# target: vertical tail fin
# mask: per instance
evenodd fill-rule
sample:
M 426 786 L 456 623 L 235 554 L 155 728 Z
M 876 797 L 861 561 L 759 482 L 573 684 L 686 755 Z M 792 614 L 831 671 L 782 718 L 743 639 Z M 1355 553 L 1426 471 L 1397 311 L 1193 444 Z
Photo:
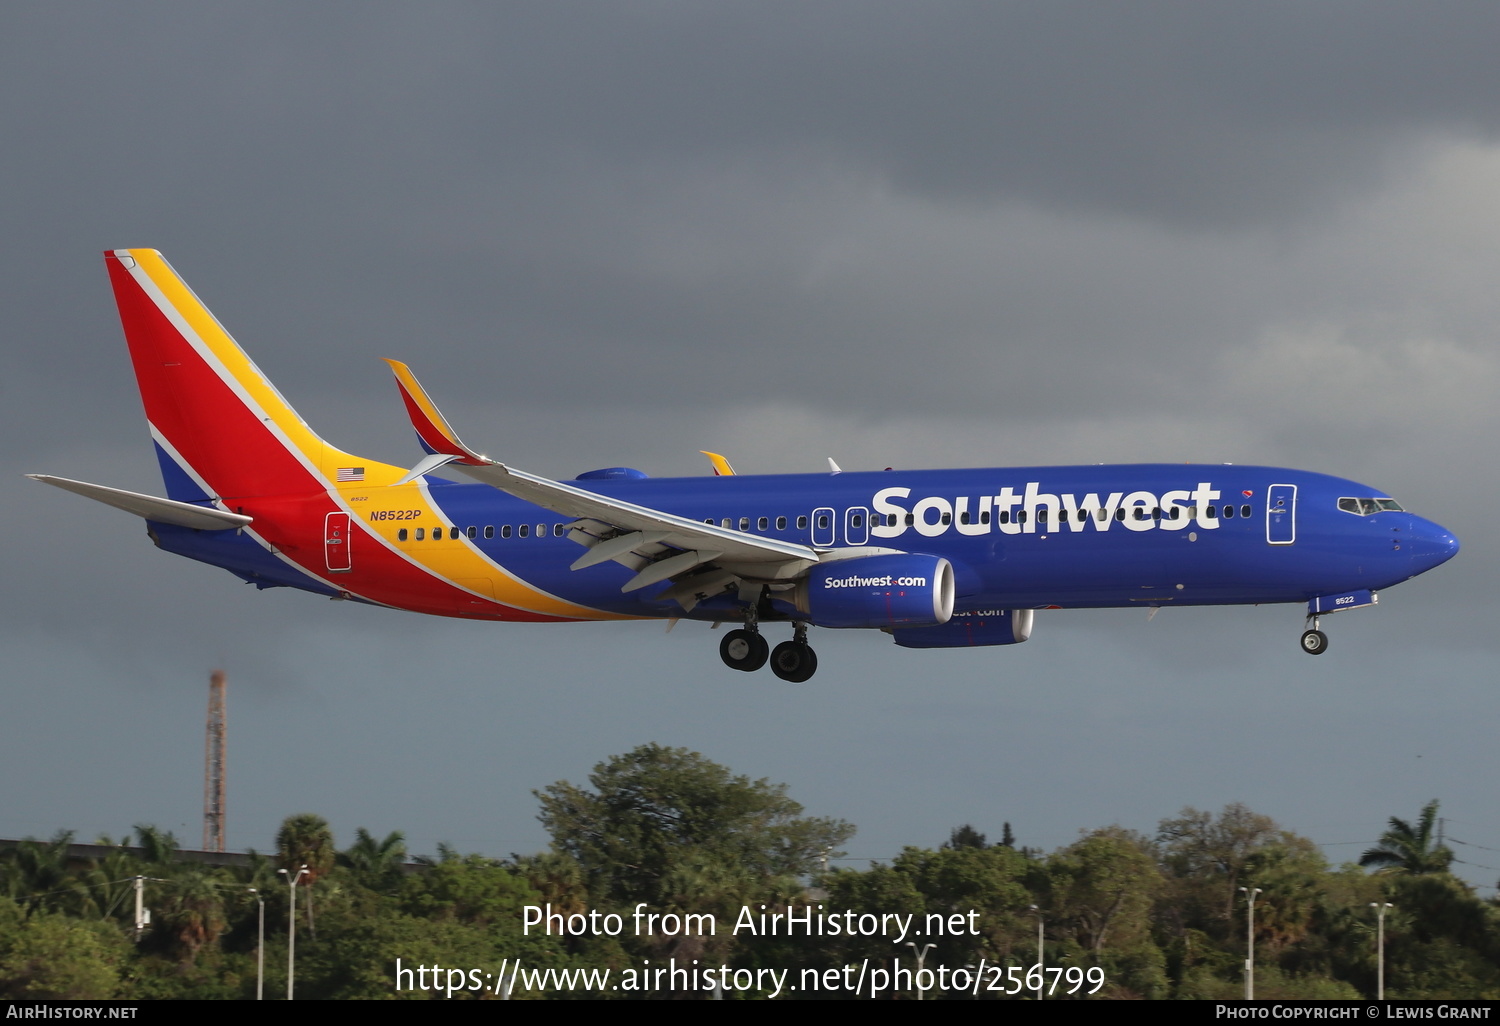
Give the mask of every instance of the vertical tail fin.
M 146 249 L 119 249 L 104 253 L 145 410 L 170 498 L 182 501 L 320 492 L 341 482 L 388 483 L 400 477 L 400 468 L 359 459 L 324 442 L 304 422 L 158 252 Z

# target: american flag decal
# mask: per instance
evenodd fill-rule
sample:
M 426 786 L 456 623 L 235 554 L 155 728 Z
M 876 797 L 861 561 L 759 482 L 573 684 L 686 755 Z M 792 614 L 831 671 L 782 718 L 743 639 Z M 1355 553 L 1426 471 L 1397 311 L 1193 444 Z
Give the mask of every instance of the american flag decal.
M 365 467 L 354 467 L 350 468 L 337 468 L 336 481 L 342 483 L 360 482 L 364 480 L 365 472 Z

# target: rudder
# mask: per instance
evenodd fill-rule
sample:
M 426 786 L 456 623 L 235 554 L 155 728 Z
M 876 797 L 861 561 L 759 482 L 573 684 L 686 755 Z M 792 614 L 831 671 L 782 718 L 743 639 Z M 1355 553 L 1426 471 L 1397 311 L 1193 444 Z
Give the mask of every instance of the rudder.
M 315 493 L 351 480 L 379 483 L 398 478 L 401 469 L 355 457 L 323 442 L 304 422 L 161 255 L 147 248 L 105 251 L 106 262 L 140 391 L 169 496 L 182 501 Z

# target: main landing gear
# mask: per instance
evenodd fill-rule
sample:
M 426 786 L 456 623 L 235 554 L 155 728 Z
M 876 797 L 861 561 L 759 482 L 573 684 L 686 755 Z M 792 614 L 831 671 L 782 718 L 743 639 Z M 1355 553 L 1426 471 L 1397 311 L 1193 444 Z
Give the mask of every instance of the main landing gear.
M 770 651 L 768 642 L 759 634 L 758 630 L 735 629 L 725 635 L 719 647 L 721 658 L 726 665 L 733 669 L 750 672 L 760 669 L 767 661 Z
M 1306 653 L 1312 655 L 1321 655 L 1327 650 L 1329 642 L 1326 634 L 1319 629 L 1319 618 L 1315 616 L 1310 618 L 1311 628 L 1302 633 L 1300 641 L 1302 650 Z
M 798 622 L 794 624 L 794 639 L 778 644 L 773 651 L 760 633 L 756 622 L 752 619 L 747 621 L 746 628 L 732 630 L 725 635 L 720 644 L 720 657 L 729 668 L 748 672 L 758 670 L 769 661 L 773 672 L 781 679 L 794 683 L 804 682 L 811 678 L 817 669 L 816 653 L 806 642 L 807 624 Z

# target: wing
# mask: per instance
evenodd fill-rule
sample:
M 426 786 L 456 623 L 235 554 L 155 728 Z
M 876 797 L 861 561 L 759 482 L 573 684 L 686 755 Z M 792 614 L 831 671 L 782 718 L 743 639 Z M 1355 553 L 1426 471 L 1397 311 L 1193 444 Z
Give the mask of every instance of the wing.
M 742 533 L 603 495 L 521 471 L 475 452 L 462 442 L 405 364 L 388 359 L 414 427 L 429 455 L 408 474 L 405 481 L 450 464 L 468 476 L 538 506 L 574 519 L 568 537 L 589 549 L 571 565 L 574 571 L 612 560 L 637 571 L 621 590 L 628 593 L 671 578 L 676 586 L 664 593 L 690 610 L 701 598 L 718 593 L 737 581 L 768 582 L 793 580 L 821 559 L 819 551 L 804 545 Z

